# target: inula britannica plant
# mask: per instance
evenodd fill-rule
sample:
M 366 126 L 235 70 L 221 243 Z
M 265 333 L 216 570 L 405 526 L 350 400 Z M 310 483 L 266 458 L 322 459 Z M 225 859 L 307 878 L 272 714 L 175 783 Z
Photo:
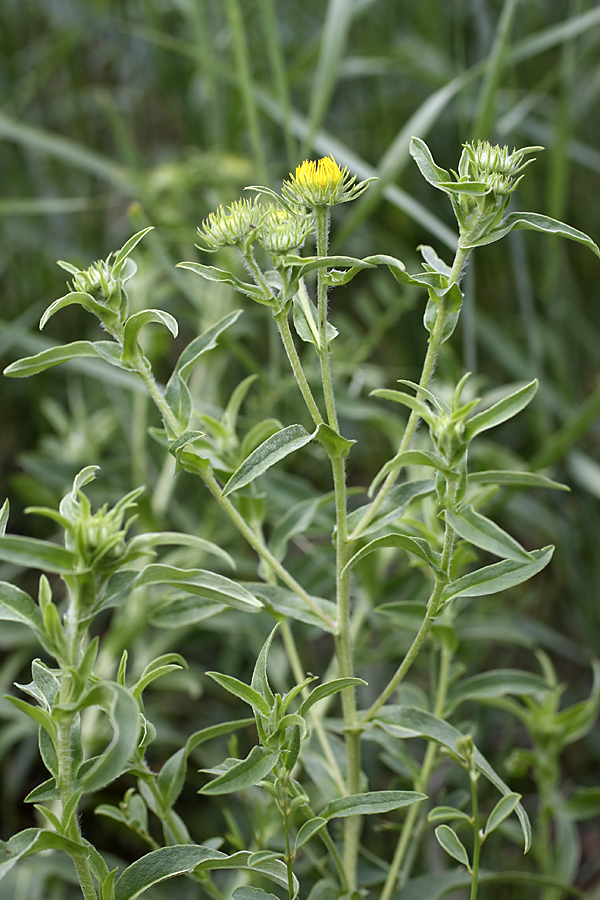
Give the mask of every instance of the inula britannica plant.
M 92 357 L 133 376 L 155 405 L 161 423 L 151 431 L 175 478 L 198 478 L 235 540 L 178 531 L 145 531 L 134 513 L 145 489 L 137 484 L 116 503 L 95 510 L 88 496 L 98 468 L 93 459 L 78 473 L 57 509 L 39 505 L 27 511 L 48 518 L 64 537 L 59 542 L 16 536 L 7 531 L 8 504 L 2 508 L 0 558 L 39 577 L 37 598 L 10 582 L 0 584 L 0 618 L 28 627 L 39 646 L 28 684 L 17 684 L 8 699 L 37 729 L 46 778 L 23 799 L 32 806 L 31 825 L 0 846 L 0 876 L 7 882 L 34 853 L 64 854 L 71 859 L 84 900 L 132 900 L 136 897 L 210 897 L 220 900 L 430 899 L 460 888 L 473 898 L 503 883 L 529 887 L 531 897 L 583 896 L 557 863 L 570 801 L 558 789 L 561 751 L 592 729 L 600 703 L 600 669 L 596 665 L 592 695 L 568 707 L 548 656 L 540 651 L 519 669 L 467 670 L 461 658 L 461 640 L 480 598 L 503 592 L 509 609 L 515 589 L 551 564 L 553 547 L 526 547 L 488 515 L 491 502 L 511 490 L 566 490 L 540 471 L 481 468 L 476 445 L 535 400 L 536 380 L 475 396 L 480 381 L 465 373 L 452 385 L 436 378 L 436 363 L 456 329 L 463 303 L 462 281 L 470 254 L 520 228 L 571 239 L 600 254 L 589 236 L 547 216 L 507 209 L 539 146 L 510 151 L 484 142 L 465 144 L 455 173 L 437 165 L 423 140 L 412 138 L 410 153 L 429 185 L 448 195 L 459 229 L 454 258 L 445 260 L 430 246 L 421 246 L 422 268 L 410 275 L 401 261 L 384 253 L 360 258 L 329 253 L 332 208 L 352 201 L 369 189 L 331 156 L 301 163 L 280 188 L 250 186 L 247 196 L 211 213 L 199 229 L 200 251 L 214 253 L 221 267 L 191 260 L 178 265 L 206 280 L 230 286 L 243 297 L 242 308 L 228 313 L 183 348 L 164 386 L 156 379 L 141 333 L 152 322 L 178 336 L 178 321 L 164 309 L 130 309 L 130 281 L 137 277 L 132 255 L 150 228 L 137 232 L 119 251 L 83 270 L 61 261 L 71 278 L 68 293 L 48 306 L 39 326 L 74 303 L 98 317 L 104 336 L 52 347 L 8 366 L 7 377 L 31 377 L 63 362 Z M 394 381 L 371 392 L 372 424 L 384 420 L 396 446 L 366 483 L 352 461 L 362 449 L 352 419 L 339 404 L 340 387 L 357 373 L 336 366 L 336 349 L 345 339 L 329 319 L 343 299 L 344 287 L 358 275 L 366 285 L 375 270 L 423 300 L 424 358 L 419 381 L 407 380 L 400 360 Z M 239 415 L 256 378 L 245 378 L 218 415 L 194 389 L 189 377 L 200 362 L 210 371 L 211 352 L 243 316 L 247 301 L 259 303 L 264 329 L 277 329 L 289 364 L 299 422 Z M 253 618 L 263 646 L 249 672 L 205 671 L 201 688 L 215 702 L 190 705 L 186 742 L 165 753 L 160 723 L 148 719 L 145 693 L 155 680 L 184 671 L 187 661 L 168 644 L 178 628 L 206 630 L 223 643 Z M 139 596 L 134 630 L 164 628 L 161 654 L 142 663 L 110 652 L 111 618 L 124 615 Z M 492 706 L 501 720 L 518 722 L 518 740 L 502 773 L 491 763 L 467 702 Z M 123 860 L 94 845 L 94 820 L 80 811 L 93 810 L 128 840 Z M 199 837 L 184 813 L 192 803 L 206 810 L 215 832 Z M 538 798 L 513 791 L 510 778 L 531 774 Z M 293 503 L 279 497 L 282 473 L 302 489 Z M 201 763 L 199 796 L 180 802 Z M 229 719 L 210 718 L 217 708 L 233 709 Z

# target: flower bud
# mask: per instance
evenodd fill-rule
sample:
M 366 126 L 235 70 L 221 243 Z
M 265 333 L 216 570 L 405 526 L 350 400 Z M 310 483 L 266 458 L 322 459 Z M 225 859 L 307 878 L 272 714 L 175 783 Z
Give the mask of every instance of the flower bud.
M 240 244 L 249 238 L 255 230 L 261 218 L 261 210 L 254 200 L 241 199 L 234 202 L 226 209 L 221 205 L 204 220 L 198 232 L 208 249 L 215 251 L 222 247 Z

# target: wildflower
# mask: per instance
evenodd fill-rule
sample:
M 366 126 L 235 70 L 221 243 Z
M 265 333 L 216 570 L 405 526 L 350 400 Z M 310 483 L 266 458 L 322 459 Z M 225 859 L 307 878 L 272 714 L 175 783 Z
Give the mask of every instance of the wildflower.
M 272 254 L 283 254 L 300 247 L 313 228 L 313 222 L 307 217 L 300 214 L 294 214 L 285 209 L 270 205 L 263 217 L 258 228 L 258 241 L 265 250 Z
M 284 181 L 283 188 L 283 194 L 292 203 L 311 208 L 331 206 L 352 200 L 359 196 L 373 179 L 368 179 L 356 185 L 356 176 L 351 176 L 347 168 L 341 169 L 331 154 L 316 161 L 306 160 L 296 168 L 295 174 L 290 173 L 290 181 Z
M 260 207 L 253 200 L 241 199 L 234 202 L 226 209 L 221 205 L 205 219 L 198 231 L 199 235 L 210 250 L 216 250 L 221 247 L 232 245 L 237 245 L 247 240 L 256 228 L 261 217 Z

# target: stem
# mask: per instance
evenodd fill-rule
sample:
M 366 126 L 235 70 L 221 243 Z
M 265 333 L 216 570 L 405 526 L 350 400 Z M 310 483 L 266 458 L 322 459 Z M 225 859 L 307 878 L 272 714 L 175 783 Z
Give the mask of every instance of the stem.
M 293 340 L 289 325 L 287 310 L 283 310 L 274 317 L 289 361 L 295 378 L 307 407 L 314 422 L 317 426 L 323 422 L 323 419 L 317 405 L 309 385 Z
M 421 804 L 413 804 L 409 808 L 389 871 L 379 900 L 388 900 L 394 891 L 400 870 L 404 862 L 411 843 L 420 832 L 418 822 L 419 818 L 423 819 L 424 811 Z M 449 682 L 450 668 L 453 656 L 453 652 L 447 644 L 442 645 L 434 714 L 439 717 L 443 715 Z M 415 791 L 422 793 L 426 792 L 433 769 L 437 755 L 437 746 L 434 742 L 430 742 L 427 747 L 420 773 L 413 786 Z
M 427 604 L 425 617 L 405 657 L 386 687 L 364 716 L 361 725 L 370 720 L 386 701 L 403 679 L 412 665 L 429 633 L 434 620 L 440 610 L 442 591 L 449 577 L 449 572 L 454 542 L 454 531 L 446 522 L 443 549 L 440 568 L 445 575 L 445 578 L 436 573 L 434 588 Z M 452 482 L 447 484 L 448 503 L 449 507 L 453 508 L 456 492 L 456 483 Z
M 436 320 L 430 337 L 419 383 L 420 388 L 428 388 L 434 372 L 443 338 L 444 327 L 448 315 L 443 298 L 439 305 Z M 396 482 L 401 469 L 392 470 L 384 481 L 375 499 L 369 505 L 364 515 L 350 536 L 350 540 L 357 540 L 373 519 Z M 412 410 L 399 448 L 398 453 L 408 450 L 420 421 L 420 415 L 416 411 Z M 448 287 L 458 282 L 468 255 L 470 251 L 458 246 L 448 282 Z
M 479 865 L 481 845 L 481 838 L 479 824 L 479 815 L 477 785 L 477 773 L 474 769 L 471 762 L 469 773 L 471 786 L 472 806 L 472 813 L 474 837 L 473 854 L 471 877 L 471 887 L 469 900 L 477 900 L 478 885 Z
M 329 426 L 338 432 L 338 422 L 335 404 L 330 359 L 330 355 L 327 337 L 327 293 L 326 270 L 319 267 L 317 285 L 317 300 L 319 343 L 318 351 L 320 360 L 324 396 Z M 328 246 L 328 236 L 330 221 L 330 212 L 329 207 L 316 207 L 314 210 L 316 230 L 316 257 L 323 258 L 327 256 Z
M 336 637 L 336 652 L 340 677 L 352 677 L 354 673 L 350 608 L 350 572 L 343 573 L 351 554 L 351 546 L 348 535 L 347 516 L 347 497 L 344 462 L 340 454 L 328 451 L 332 469 L 336 511 L 336 594 L 338 629 Z M 327 290 L 326 269 L 319 268 L 317 281 L 318 345 L 324 397 L 329 426 L 339 434 L 339 427 L 334 393 L 327 333 Z M 347 765 L 347 794 L 359 793 L 361 767 L 360 730 L 357 726 L 356 696 L 353 687 L 341 692 L 341 699 L 346 741 Z M 356 874 L 361 826 L 361 816 L 353 816 L 346 819 L 344 827 L 344 866 L 351 892 L 356 889 Z M 328 207 L 316 207 L 314 211 L 316 230 L 316 249 L 318 258 L 327 257 L 330 211 Z

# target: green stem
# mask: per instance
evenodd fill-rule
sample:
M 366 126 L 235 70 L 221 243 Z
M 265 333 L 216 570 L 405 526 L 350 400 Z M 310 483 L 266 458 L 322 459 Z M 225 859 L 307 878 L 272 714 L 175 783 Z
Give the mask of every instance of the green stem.
M 350 574 L 344 570 L 351 554 L 347 521 L 347 496 L 344 461 L 339 453 L 328 451 L 332 469 L 336 511 L 336 593 L 338 632 L 336 636 L 336 652 L 340 677 L 350 677 L 354 676 L 350 606 Z M 317 279 L 317 305 L 319 342 L 318 353 L 320 358 L 323 392 L 329 426 L 339 435 L 339 428 L 332 377 L 329 347 L 327 337 L 327 290 L 326 269 L 319 267 Z M 348 794 L 359 793 L 361 764 L 360 741 L 360 730 L 357 726 L 356 696 L 353 687 L 343 691 L 341 697 L 344 727 L 346 737 L 347 771 L 346 788 Z M 344 866 L 350 890 L 355 890 L 361 821 L 359 815 L 345 819 L 344 832 Z M 317 258 L 327 257 L 330 211 L 328 207 L 314 208 Z
M 472 765 L 469 774 L 471 786 L 472 806 L 473 831 L 474 835 L 473 856 L 471 871 L 471 887 L 469 900 L 477 900 L 478 885 L 479 867 L 481 844 L 481 837 L 479 823 L 479 814 L 477 784 L 477 774 Z
M 408 854 L 409 847 L 420 831 L 418 820 L 423 820 L 424 812 L 421 804 L 412 804 L 409 808 L 386 880 L 379 900 L 389 900 L 396 887 L 398 875 Z M 453 656 L 452 649 L 444 642 L 442 645 L 434 714 L 439 717 L 443 715 L 449 683 L 450 669 Z M 432 774 L 437 754 L 437 746 L 434 742 L 430 742 L 427 747 L 420 773 L 414 784 L 414 790 L 421 793 L 426 792 L 428 784 Z
M 407 674 L 418 654 L 431 629 L 435 618 L 439 612 L 442 600 L 442 593 L 449 576 L 449 571 L 454 543 L 454 531 L 446 522 L 442 556 L 440 566 L 446 577 L 436 575 L 434 588 L 427 603 L 426 614 L 420 627 L 407 653 L 395 673 L 379 696 L 374 702 L 361 720 L 361 724 L 368 722 L 388 699 Z M 451 509 L 457 485 L 452 481 L 448 486 L 448 502 Z
M 436 320 L 430 337 L 418 387 L 427 389 L 431 381 L 443 339 L 444 329 L 448 313 L 442 298 L 439 305 Z M 351 541 L 357 540 L 373 519 L 396 482 L 401 469 L 392 470 L 384 481 L 375 499 L 369 505 L 364 515 L 350 536 Z M 458 246 L 448 282 L 449 287 L 458 282 L 470 251 Z M 410 414 L 398 453 L 408 450 L 420 421 L 420 415 L 414 409 Z
M 315 425 L 321 424 L 323 420 L 309 385 L 305 374 L 290 330 L 288 318 L 287 308 L 274 316 L 284 347 L 296 381 Z

